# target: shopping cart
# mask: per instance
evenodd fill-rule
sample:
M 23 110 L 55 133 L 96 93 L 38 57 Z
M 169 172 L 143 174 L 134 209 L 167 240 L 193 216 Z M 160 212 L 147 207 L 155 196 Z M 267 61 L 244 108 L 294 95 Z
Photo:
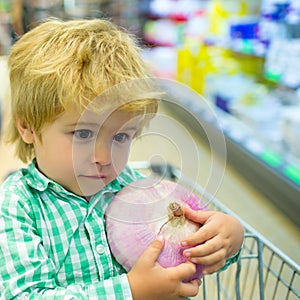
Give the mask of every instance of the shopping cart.
M 243 225 L 245 230 L 245 238 L 240 260 L 223 271 L 211 275 L 205 276 L 202 280 L 202 288 L 195 299 L 213 300 L 217 299 L 236 300 L 240 299 L 245 300 L 279 300 L 290 299 L 288 300 L 300 299 L 300 266 L 286 255 L 248 224 L 240 218 L 210 194 L 206 192 L 200 185 L 196 184 L 183 176 L 179 170 L 171 165 L 150 164 L 147 162 L 132 162 L 131 166 L 148 176 L 156 176 L 175 181 L 180 179 L 180 183 L 189 187 L 197 194 L 208 203 L 209 209 L 221 211 L 233 215 L 239 219 Z

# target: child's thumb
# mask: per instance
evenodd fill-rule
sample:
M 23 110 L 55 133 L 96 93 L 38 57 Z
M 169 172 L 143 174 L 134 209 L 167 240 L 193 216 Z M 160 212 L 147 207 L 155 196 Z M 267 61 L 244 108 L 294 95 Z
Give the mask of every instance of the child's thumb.
M 155 262 L 160 254 L 162 250 L 164 245 L 164 241 L 163 237 L 159 236 L 146 248 L 146 249 L 142 255 L 144 259 L 148 260 L 150 262 Z
M 204 224 L 211 215 L 211 212 L 209 211 L 194 210 L 189 207 L 189 205 L 185 205 L 184 208 L 184 213 L 185 217 L 197 223 Z

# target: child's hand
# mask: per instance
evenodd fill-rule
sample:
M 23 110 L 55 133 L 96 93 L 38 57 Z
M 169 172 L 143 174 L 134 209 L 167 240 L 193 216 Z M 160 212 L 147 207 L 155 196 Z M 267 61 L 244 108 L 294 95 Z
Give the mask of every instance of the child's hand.
M 201 282 L 200 280 L 194 280 L 187 283 L 181 282 L 195 273 L 196 269 L 195 264 L 187 262 L 175 267 L 165 268 L 161 267 L 156 261 L 163 247 L 163 241 L 159 240 L 154 240 L 136 262 L 132 269 L 128 272 L 127 276 L 130 284 L 133 297 L 134 300 L 149 300 L 158 299 L 162 300 L 185 299 L 188 297 L 196 296 Z
M 188 237 L 183 241 L 181 242 L 182 246 L 196 246 L 192 248 L 186 249 L 183 254 L 190 259 L 191 262 L 206 265 L 203 270 L 203 274 L 208 274 L 217 271 L 225 265 L 226 259 L 235 254 L 240 248 L 243 242 L 244 234 L 244 230 L 240 222 L 235 218 L 229 215 L 220 212 L 212 211 L 195 211 L 185 205 L 184 209 L 186 217 L 194 222 L 202 224 L 202 227 L 194 234 Z

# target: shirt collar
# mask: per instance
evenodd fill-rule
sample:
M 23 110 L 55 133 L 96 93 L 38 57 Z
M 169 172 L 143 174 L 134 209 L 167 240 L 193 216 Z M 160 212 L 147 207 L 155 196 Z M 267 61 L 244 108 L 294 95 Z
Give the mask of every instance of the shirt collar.
M 26 177 L 26 181 L 29 186 L 41 192 L 46 190 L 48 188 L 49 184 L 58 185 L 57 183 L 47 177 L 38 170 L 36 166 L 36 162 L 37 161 L 33 160 L 28 167 L 28 172 Z

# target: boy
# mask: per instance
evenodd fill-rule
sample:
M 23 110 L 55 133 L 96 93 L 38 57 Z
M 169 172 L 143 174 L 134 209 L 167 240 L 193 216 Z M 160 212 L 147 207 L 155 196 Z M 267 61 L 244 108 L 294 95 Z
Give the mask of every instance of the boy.
M 243 230 L 239 222 L 233 218 L 220 213 L 209 212 L 201 213 L 186 209 L 186 216 L 204 225 L 197 233 L 183 241 L 183 245 L 196 245 L 205 241 L 204 245 L 192 248 L 184 253 L 191 261 L 174 268 L 164 269 L 157 264 L 156 260 L 163 246 L 163 241 L 154 241 L 127 274 L 111 255 L 105 233 L 104 213 L 114 194 L 141 176 L 126 166 L 131 142 L 157 111 L 157 101 L 146 88 L 149 84 L 147 80 L 148 74 L 139 55 L 139 50 L 132 37 L 106 20 L 82 20 L 63 22 L 55 19 L 42 24 L 26 34 L 13 46 L 9 57 L 12 119 L 8 131 L 8 140 L 16 145 L 16 154 L 24 162 L 31 162 L 28 167 L 9 176 L 0 189 L 0 299 L 7 299 L 133 299 L 178 299 L 196 295 L 200 282 L 196 280 L 185 284 L 183 280 L 195 272 L 195 263 L 207 264 L 206 273 L 214 272 L 225 264 L 226 259 L 239 251 L 243 238 Z M 130 100 L 133 93 L 136 100 Z M 144 86 L 146 96 L 142 95 Z

